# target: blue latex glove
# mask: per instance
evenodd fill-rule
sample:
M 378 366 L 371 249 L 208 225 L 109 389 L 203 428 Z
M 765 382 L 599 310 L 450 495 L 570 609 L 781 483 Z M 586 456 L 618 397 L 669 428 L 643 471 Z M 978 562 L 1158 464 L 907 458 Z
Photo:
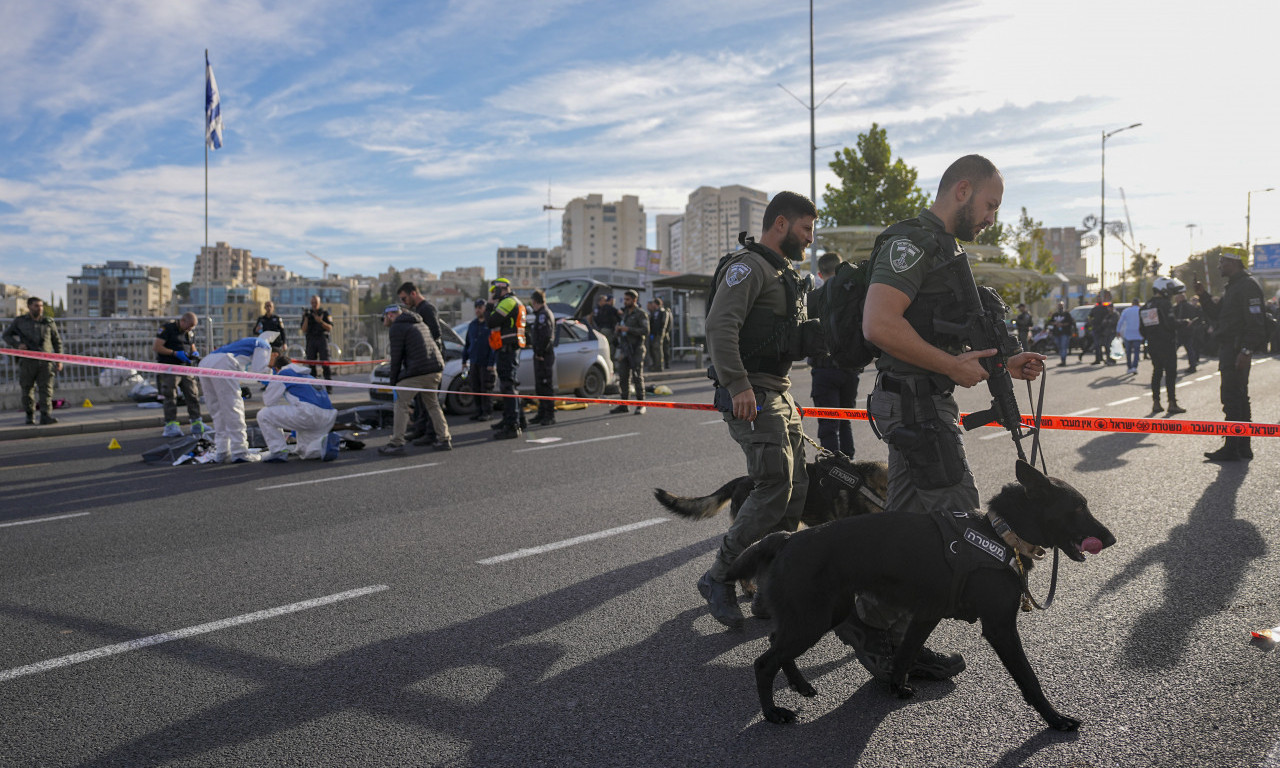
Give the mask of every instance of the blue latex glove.
M 184 363 L 190 363 L 191 359 L 185 351 L 179 350 L 174 352 L 174 357 L 175 357 Z

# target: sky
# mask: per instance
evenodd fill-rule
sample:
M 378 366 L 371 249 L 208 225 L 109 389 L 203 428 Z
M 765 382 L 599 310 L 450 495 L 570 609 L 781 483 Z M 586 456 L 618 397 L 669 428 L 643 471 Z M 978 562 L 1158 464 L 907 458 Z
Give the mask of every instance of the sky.
M 0 279 L 57 298 L 82 264 L 118 259 L 171 268 L 174 283 L 189 279 L 195 255 L 205 240 L 204 52 L 207 48 L 223 101 L 224 147 L 208 155 L 208 243 L 223 241 L 300 273 L 319 275 L 311 250 L 341 274 L 481 265 L 492 275 L 499 246 L 558 246 L 560 213 L 542 208 L 596 192 L 611 200 L 637 194 L 648 212 L 650 246 L 656 214 L 680 212 L 695 187 L 742 184 L 768 192 L 810 189 L 809 109 L 779 87 L 809 98 L 809 6 L 802 0 L 645 0 L 640 2 L 472 0 L 442 1 L 230 0 L 215 4 L 170 0 L 8 0 L 0 9 Z M 1132 238 L 1170 267 L 1211 246 L 1243 242 L 1249 200 L 1255 242 L 1280 242 L 1280 192 L 1253 192 L 1280 185 L 1275 48 L 1280 4 L 1260 1 L 1004 0 L 814 0 L 817 193 L 836 180 L 827 163 L 876 122 L 931 195 L 948 163 L 974 151 L 993 159 L 1006 177 L 1001 221 L 1015 222 L 1022 207 L 1047 226 L 1076 226 L 1100 208 L 1101 134 L 1141 121 L 1106 141 L 1106 218 L 1132 222 Z M 1126 246 L 1111 238 L 1105 250 L 1108 274 L 1127 262 Z

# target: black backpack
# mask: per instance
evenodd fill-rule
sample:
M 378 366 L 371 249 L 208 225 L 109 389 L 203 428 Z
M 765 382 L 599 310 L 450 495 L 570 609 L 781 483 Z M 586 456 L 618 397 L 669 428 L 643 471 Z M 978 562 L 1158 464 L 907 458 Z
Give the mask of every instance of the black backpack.
M 856 264 L 841 262 L 834 273 L 822 286 L 823 311 L 820 318 L 832 362 L 840 368 L 861 369 L 873 362 L 881 351 L 865 339 L 862 330 L 862 319 L 871 273 L 871 264 L 869 258 Z

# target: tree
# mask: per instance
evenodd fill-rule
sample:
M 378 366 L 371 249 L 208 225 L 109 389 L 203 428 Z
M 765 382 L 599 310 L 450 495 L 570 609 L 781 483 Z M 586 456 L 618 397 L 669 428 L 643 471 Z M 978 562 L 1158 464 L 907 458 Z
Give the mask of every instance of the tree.
M 980 234 L 977 242 L 981 244 L 1011 247 L 1015 255 L 1011 257 L 1003 254 L 991 260 L 1036 272 L 1046 276 L 1052 275 L 1055 271 L 1052 251 L 1046 246 L 1043 223 L 1032 218 L 1023 206 L 1018 221 L 1014 226 L 994 225 Z M 1053 288 L 1053 283 L 1047 279 L 1025 283 L 1005 284 L 996 288 L 1003 298 L 1011 307 L 1020 302 L 1034 303 L 1047 296 Z
M 183 302 L 189 301 L 190 296 L 191 284 L 190 280 L 177 283 L 173 288 L 173 291 L 179 298 Z
M 912 217 L 930 204 L 930 198 L 916 184 L 917 172 L 900 158 L 892 160 L 886 131 L 873 122 L 870 131 L 857 137 L 857 150 L 846 147 L 835 154 L 830 166 L 842 182 L 839 189 L 826 185 L 823 199 L 826 206 L 819 211 L 822 226 L 858 225 L 885 226 Z

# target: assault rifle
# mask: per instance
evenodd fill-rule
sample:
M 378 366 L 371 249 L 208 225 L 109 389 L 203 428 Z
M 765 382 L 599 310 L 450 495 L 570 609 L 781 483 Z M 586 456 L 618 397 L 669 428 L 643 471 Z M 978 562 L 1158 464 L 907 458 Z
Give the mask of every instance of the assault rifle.
M 1019 343 L 1007 332 L 1004 319 L 1009 310 L 997 293 L 986 286 L 977 286 L 966 257 L 960 256 L 953 264 L 953 270 L 963 294 L 967 310 L 966 323 L 960 324 L 934 319 L 935 330 L 960 337 L 971 350 L 995 348 L 996 353 L 979 361 L 988 374 L 987 384 L 992 397 L 991 408 L 968 414 L 962 420 L 963 428 L 968 431 L 995 421 L 1010 432 L 1020 459 L 1027 460 L 1020 440 L 1029 434 L 1023 432 L 1020 412 L 1007 364 L 1008 358 L 1020 351 Z

